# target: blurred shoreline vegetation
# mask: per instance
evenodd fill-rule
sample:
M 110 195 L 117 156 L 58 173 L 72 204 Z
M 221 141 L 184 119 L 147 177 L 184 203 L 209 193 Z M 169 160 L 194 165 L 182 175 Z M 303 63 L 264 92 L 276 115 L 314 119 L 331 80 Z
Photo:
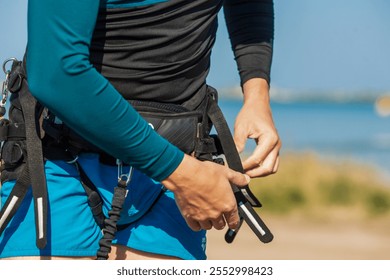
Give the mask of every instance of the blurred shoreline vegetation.
M 390 182 L 386 181 L 374 168 L 349 161 L 325 160 L 313 152 L 291 153 L 281 155 L 279 170 L 276 174 L 262 178 L 252 179 L 250 186 L 255 195 L 259 198 L 263 205 L 259 211 L 280 216 L 295 216 L 324 221 L 332 220 L 345 221 L 363 221 L 369 219 L 381 219 L 390 217 Z
M 319 89 L 297 89 L 281 88 L 273 85 L 270 89 L 270 94 L 272 102 L 281 103 L 366 103 L 375 104 L 377 100 L 383 96 L 390 95 L 390 90 L 377 90 L 371 89 L 351 90 L 335 89 L 331 90 Z M 219 95 L 221 99 L 240 100 L 242 99 L 242 90 L 240 86 L 224 88 L 219 89 L 220 94 Z

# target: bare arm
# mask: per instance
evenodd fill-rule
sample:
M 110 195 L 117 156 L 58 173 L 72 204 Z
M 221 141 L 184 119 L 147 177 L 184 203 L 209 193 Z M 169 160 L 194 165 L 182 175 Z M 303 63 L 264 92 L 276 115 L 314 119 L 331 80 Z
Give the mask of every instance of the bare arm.
M 247 174 L 252 177 L 259 177 L 268 175 L 276 172 L 279 164 L 279 151 L 281 147 L 281 143 L 272 118 L 269 96 L 270 73 L 273 50 L 274 22 L 273 0 L 226 0 L 224 6 L 226 20 L 231 41 L 241 80 L 241 84 L 243 92 L 244 104 L 236 119 L 235 126 L 234 139 L 239 152 L 243 151 L 248 138 L 254 139 L 257 145 L 255 149 L 249 157 L 242 163 Z
M 257 145 L 252 154 L 242 163 L 247 175 L 251 177 L 259 177 L 268 175 L 274 173 L 278 170 L 279 162 L 279 153 L 281 146 L 281 141 L 273 121 L 269 100 L 269 87 L 267 82 L 260 78 L 255 78 L 247 81 L 243 86 L 244 98 L 244 104 L 236 119 L 235 126 L 234 137 L 237 148 L 241 153 L 244 149 L 247 138 L 255 139 Z

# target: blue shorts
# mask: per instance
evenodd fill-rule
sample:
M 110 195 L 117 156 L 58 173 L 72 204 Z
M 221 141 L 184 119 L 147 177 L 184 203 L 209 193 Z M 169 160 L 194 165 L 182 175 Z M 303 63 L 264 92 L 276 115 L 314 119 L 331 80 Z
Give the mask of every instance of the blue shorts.
M 36 247 L 35 238 L 35 224 L 31 188 L 24 199 L 22 204 L 0 238 L 0 257 L 27 256 L 95 256 L 98 249 L 98 244 L 102 234 L 93 217 L 87 201 L 87 196 L 80 182 L 80 176 L 75 164 L 69 164 L 62 161 L 47 161 L 45 165 L 47 180 L 49 204 L 47 246 L 41 250 Z M 118 224 L 131 224 L 124 229 L 117 232 L 114 242 L 134 249 L 152 253 L 172 256 L 184 259 L 206 259 L 205 248 L 206 242 L 205 231 L 194 232 L 187 225 L 175 204 L 173 192 L 166 191 L 159 197 L 163 185 L 150 179 L 140 172 L 135 170 L 128 188 L 128 192 L 123 210 Z M 97 154 L 82 154 L 77 161 L 97 188 L 103 199 L 103 210 L 106 215 L 110 209 L 113 193 L 113 188 L 117 185 L 118 170 L 116 166 L 101 165 Z M 6 182 L 1 187 L 1 198 L 3 206 L 15 182 Z

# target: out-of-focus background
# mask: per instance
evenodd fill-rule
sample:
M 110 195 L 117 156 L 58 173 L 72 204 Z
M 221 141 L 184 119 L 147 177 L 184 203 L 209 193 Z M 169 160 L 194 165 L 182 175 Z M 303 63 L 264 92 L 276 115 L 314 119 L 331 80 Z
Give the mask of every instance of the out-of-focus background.
M 263 203 L 259 212 L 275 235 L 275 240 L 268 244 L 261 244 L 247 226 L 243 228 L 232 245 L 223 243 L 223 232 L 212 231 L 209 235 L 209 258 L 226 259 L 390 259 L 390 52 L 389 19 L 390 2 L 385 0 L 299 0 L 289 1 L 275 0 L 275 34 L 271 89 L 272 108 L 275 122 L 283 142 L 280 167 L 277 174 L 264 178 L 252 180 L 251 187 Z M 221 19 L 221 27 L 213 58 L 213 66 L 209 80 L 219 88 L 222 98 L 221 105 L 226 113 L 231 126 L 240 107 L 241 91 L 230 49 L 225 29 Z M 248 144 L 247 153 L 254 147 Z
M 268 177 L 252 180 L 251 187 L 264 205 L 258 211 L 275 235 L 275 240 L 268 244 L 261 244 L 244 224 L 233 244 L 226 244 L 223 239 L 224 232 L 211 231 L 208 236 L 208 258 L 213 259 L 390 259 L 390 108 L 386 96 L 390 96 L 390 37 L 388 32 L 390 24 L 390 2 L 386 0 L 299 0 L 289 1 L 275 0 L 275 34 L 271 89 L 272 107 L 275 122 L 283 142 L 279 173 Z M 212 68 L 207 82 L 220 91 L 220 103 L 231 126 L 242 102 L 238 76 L 223 18 L 221 13 L 218 35 L 212 58 Z M 27 0 L 0 1 L 0 61 L 12 56 L 22 58 L 26 43 L 26 14 Z M 248 142 L 244 155 L 250 153 L 255 143 Z

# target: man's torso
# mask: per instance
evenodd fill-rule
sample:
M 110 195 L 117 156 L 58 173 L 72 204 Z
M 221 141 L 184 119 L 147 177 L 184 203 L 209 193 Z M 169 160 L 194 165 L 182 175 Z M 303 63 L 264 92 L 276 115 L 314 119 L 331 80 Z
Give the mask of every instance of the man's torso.
M 217 29 L 217 15 L 222 5 L 222 0 L 200 0 L 194 1 L 172 0 L 162 2 L 157 0 L 149 0 L 138 2 L 137 1 L 107 1 L 100 11 L 98 17 L 94 35 L 90 49 L 91 53 L 91 61 L 94 65 L 121 93 L 127 99 L 140 99 L 174 103 L 187 103 L 188 107 L 193 107 L 199 101 L 191 99 L 194 95 L 204 95 L 206 87 L 206 77 L 209 70 L 211 49 L 214 43 Z

